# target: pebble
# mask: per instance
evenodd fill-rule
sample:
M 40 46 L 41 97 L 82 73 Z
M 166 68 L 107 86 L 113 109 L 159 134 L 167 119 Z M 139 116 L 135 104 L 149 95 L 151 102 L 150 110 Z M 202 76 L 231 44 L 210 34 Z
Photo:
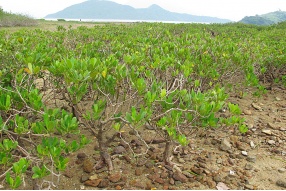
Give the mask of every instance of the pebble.
M 137 176 L 141 176 L 143 173 L 142 169 L 138 168 L 136 168 L 135 171 L 135 175 Z
M 122 154 L 126 152 L 126 149 L 122 146 L 118 146 L 114 148 L 113 153 L 114 154 Z
M 218 175 L 217 175 L 213 177 L 213 180 L 216 182 L 222 182 L 222 178 Z
M 256 156 L 250 156 L 252 155 L 248 156 L 246 160 L 250 162 L 251 162 L 255 163 L 256 161 Z
M 254 188 L 254 186 L 252 185 L 247 184 L 246 183 L 245 188 L 249 190 L 253 190 Z
M 122 187 L 119 185 L 118 185 L 114 188 L 117 190 L 122 190 Z
M 276 130 L 281 128 L 277 125 L 272 123 L 267 123 L 267 127 L 268 127 L 275 130 Z
M 286 188 L 286 181 L 280 180 L 279 179 L 276 183 L 276 185 L 281 187 Z
M 275 97 L 276 101 L 281 101 L 281 98 L 277 97 Z
M 80 190 L 85 190 L 85 186 L 84 185 L 80 185 Z
M 253 141 L 250 141 L 250 144 L 251 148 L 255 148 L 255 145 Z
M 281 173 L 285 173 L 286 171 L 286 169 L 285 168 L 282 168 L 278 169 L 278 172 Z
M 94 180 L 98 179 L 98 175 L 96 174 L 95 174 L 91 176 L 90 175 L 89 180 Z
M 187 161 L 183 160 L 185 159 L 179 158 L 178 162 L 179 160 L 179 163 L 185 163 Z
M 256 104 L 254 103 L 252 103 L 252 107 L 256 109 L 257 110 L 262 111 L 262 108 Z
M 244 112 L 243 113 L 246 115 L 252 115 L 252 114 L 251 110 L 246 109 L 242 111 Z
M 66 169 L 63 174 L 65 176 L 69 178 L 72 178 L 74 176 L 74 172 L 70 169 Z
M 254 168 L 253 165 L 252 165 L 248 163 L 248 164 L 245 165 L 245 169 L 248 170 L 252 170 Z
M 224 151 L 232 150 L 231 149 L 231 145 L 227 139 L 223 139 L 221 142 L 220 149 Z
M 215 182 L 211 180 L 207 180 L 206 182 L 209 187 L 209 188 L 214 189 L 216 186 L 216 182 Z
M 86 158 L 88 156 L 84 153 L 79 153 L 78 155 L 77 153 L 77 158 L 82 160 Z
M 94 187 L 96 187 L 101 183 L 102 179 L 99 179 L 95 180 L 88 180 L 84 182 L 84 185 Z
M 187 177 L 189 178 L 193 178 L 195 176 L 193 175 L 187 171 L 183 171 L 182 173 Z
M 245 156 L 249 155 L 248 154 L 247 151 L 241 151 L 241 154 Z
M 89 173 L 90 173 L 94 170 L 93 169 L 94 164 L 89 160 L 91 159 L 85 159 L 83 163 L 83 168 L 84 172 Z
M 170 178 L 169 182 L 172 186 L 173 185 L 175 184 L 175 180 L 172 178 Z
M 107 179 L 103 179 L 98 186 L 100 188 L 107 188 L 109 185 L 109 181 Z
M 264 133 L 268 135 L 272 135 L 272 134 L 271 130 L 264 129 L 263 128 L 262 133 Z
M 152 161 L 149 161 L 144 165 L 148 168 L 152 168 L 154 165 Z
M 180 172 L 176 171 L 173 176 L 173 179 L 184 183 L 188 181 L 188 179 L 185 175 Z
M 89 178 L 89 176 L 87 175 L 82 175 L 81 179 L 80 180 L 81 184 L 82 183 L 88 180 Z
M 222 159 L 218 158 L 216 162 L 218 164 L 222 164 L 223 160 L 222 162 Z
M 112 182 L 115 183 L 119 181 L 120 181 L 121 177 L 121 173 L 117 172 L 114 173 L 110 175 L 109 175 L 108 179 Z
M 155 182 L 159 183 L 160 184 L 164 184 L 164 180 L 162 178 L 158 177 L 159 178 L 155 178 Z
M 160 177 L 164 179 L 168 177 L 168 173 L 166 172 L 162 172 L 164 173 L 161 173 Z
M 268 144 L 273 145 L 275 144 L 275 141 L 274 140 L 270 140 L 269 139 Z

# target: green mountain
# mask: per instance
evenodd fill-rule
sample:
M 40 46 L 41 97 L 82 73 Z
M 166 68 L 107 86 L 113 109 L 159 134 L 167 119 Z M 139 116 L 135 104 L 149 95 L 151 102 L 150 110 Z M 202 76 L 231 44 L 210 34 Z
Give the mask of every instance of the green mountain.
M 286 12 L 284 11 L 275 11 L 277 12 L 273 12 L 265 14 L 253 16 L 247 16 L 243 18 L 240 22 L 248 24 L 263 25 L 268 25 L 275 24 L 281 22 L 286 21 Z
M 50 14 L 44 18 L 51 19 L 101 19 L 124 20 L 144 20 L 167 21 L 174 21 L 195 22 L 218 23 L 224 23 L 231 22 L 230 20 L 213 17 L 205 16 L 198 16 L 187 14 L 176 13 L 168 11 L 164 9 L 157 5 L 153 5 L 147 8 L 137 9 L 127 5 L 122 5 L 111 1 L 99 0 L 89 0 L 82 3 L 76 4 L 66 8 L 56 13 Z

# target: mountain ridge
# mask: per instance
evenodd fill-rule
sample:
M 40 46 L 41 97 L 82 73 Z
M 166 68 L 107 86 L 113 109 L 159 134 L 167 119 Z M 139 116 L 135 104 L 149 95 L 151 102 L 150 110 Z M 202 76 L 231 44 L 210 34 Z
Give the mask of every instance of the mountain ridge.
M 279 10 L 279 11 L 272 12 L 264 14 L 252 16 L 247 16 L 245 17 L 241 20 L 239 22 L 247 24 L 262 25 L 269 25 L 276 24 L 280 22 L 286 21 L 286 12 L 284 11 Z
M 126 20 L 142 20 L 146 21 L 150 20 L 155 21 L 175 21 L 194 22 L 217 23 L 224 23 L 231 22 L 231 20 L 214 17 L 206 16 L 198 16 L 189 14 L 172 12 L 164 9 L 158 5 L 154 4 L 146 8 L 139 8 L 137 9 L 131 6 L 119 4 L 111 1 L 99 0 L 89 0 L 84 2 L 77 4 L 72 5 L 62 10 L 52 14 L 47 15 L 47 16 L 43 18 L 62 19 L 103 19 Z

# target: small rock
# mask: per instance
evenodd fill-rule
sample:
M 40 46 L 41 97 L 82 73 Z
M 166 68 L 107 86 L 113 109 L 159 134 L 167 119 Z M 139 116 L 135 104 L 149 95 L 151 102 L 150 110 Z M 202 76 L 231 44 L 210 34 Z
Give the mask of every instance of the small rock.
M 152 168 L 154 165 L 152 161 L 149 161 L 144 165 L 148 168 Z
M 69 178 L 72 178 L 74 176 L 74 172 L 70 169 L 66 169 L 63 174 L 65 176 Z
M 276 101 L 281 101 L 281 98 L 277 97 L 275 97 Z
M 87 173 L 91 173 L 93 170 L 93 168 L 94 164 L 89 160 L 91 159 L 85 159 L 83 162 L 83 171 Z
M 109 181 L 107 179 L 103 179 L 99 184 L 98 187 L 101 188 L 107 188 L 109 185 Z
M 255 148 L 255 145 L 253 141 L 250 141 L 250 144 L 251 148 Z
M 183 183 L 180 181 L 175 181 L 175 185 L 178 186 L 179 186 Z
M 286 181 L 280 180 L 279 179 L 276 183 L 276 185 L 281 187 L 286 188 Z
M 187 177 L 189 178 L 193 178 L 195 176 L 193 175 L 187 171 L 183 171 L 182 173 Z
M 121 173 L 117 172 L 115 173 L 114 173 L 110 175 L 109 175 L 108 179 L 112 182 L 115 183 L 119 181 L 120 181 L 121 177 Z
M 217 189 L 220 190 L 229 190 L 230 189 L 225 183 L 221 182 L 219 182 L 216 186 Z
M 274 140 L 270 140 L 266 142 L 268 142 L 268 144 L 273 145 L 275 144 L 275 141 Z
M 222 164 L 222 159 L 220 158 L 218 158 L 216 162 L 218 164 Z
M 119 185 L 118 185 L 114 188 L 117 190 L 122 190 L 122 187 Z
M 167 170 L 172 171 L 173 168 L 171 166 L 167 165 L 164 166 Z
M 96 187 L 101 183 L 102 179 L 99 179 L 95 180 L 88 180 L 84 182 L 84 185 L 94 187 Z
M 278 169 L 278 172 L 281 173 L 285 173 L 286 171 L 286 169 L 285 168 L 282 168 Z
M 179 158 L 178 162 L 179 160 L 179 163 L 185 163 L 185 160 L 181 158 Z
M 267 123 L 267 127 L 271 128 L 272 129 L 277 130 L 281 128 L 277 125 L 272 123 Z
M 147 181 L 146 183 L 145 181 L 146 188 L 145 186 L 145 190 L 151 190 L 152 189 L 152 185 L 151 181 Z
M 241 154 L 245 156 L 249 155 L 248 154 L 247 151 L 241 151 Z
M 249 190 L 253 190 L 254 188 L 254 186 L 249 184 L 247 184 L 246 183 L 245 188 Z
M 264 129 L 263 128 L 262 133 L 264 133 L 268 135 L 272 135 L 272 134 L 271 130 Z
M 160 184 L 164 184 L 164 180 L 161 178 L 159 177 L 155 179 L 155 183 L 156 182 Z
M 85 190 L 85 186 L 84 185 L 80 185 L 80 190 Z
M 231 145 L 227 139 L 223 139 L 221 142 L 220 149 L 224 151 L 227 151 L 231 149 Z
M 246 109 L 242 111 L 244 112 L 243 113 L 246 115 L 252 115 L 252 114 L 251 110 Z
M 208 179 L 206 182 L 209 187 L 209 188 L 214 189 L 216 186 L 216 182 L 213 181 Z
M 252 103 L 252 107 L 256 109 L 257 110 L 262 111 L 262 108 L 256 104 L 254 103 Z
M 168 177 L 168 173 L 166 172 L 162 172 L 160 176 L 160 177 L 164 179 Z
M 129 156 L 125 155 L 124 156 L 123 158 L 129 163 L 131 163 L 131 158 Z
M 180 172 L 176 171 L 173 176 L 174 180 L 176 180 L 184 183 L 188 181 L 188 179 L 185 175 Z
M 169 182 L 172 186 L 173 185 L 175 184 L 175 180 L 172 178 L 170 178 Z
M 222 180 L 222 178 L 218 175 L 217 175 L 213 177 L 213 180 L 216 182 L 221 182 Z
M 87 175 L 82 175 L 81 179 L 80 180 L 81 184 L 82 183 L 88 180 L 89 178 L 89 176 Z
M 135 171 L 135 175 L 137 176 L 141 176 L 143 173 L 142 169 L 138 168 L 136 168 Z
M 253 165 L 252 165 L 248 163 L 248 164 L 245 165 L 245 169 L 248 170 L 252 170 L 254 168 Z
M 246 160 L 250 162 L 251 162 L 255 163 L 256 161 L 256 157 L 254 156 L 250 156 L 252 155 L 248 156 Z
M 77 153 L 77 158 L 82 160 L 86 158 L 88 156 L 84 153 L 79 153 L 78 155 Z
M 194 167 L 192 167 L 191 170 L 198 175 L 201 175 L 203 173 L 203 169 Z
M 126 152 L 126 149 L 122 146 L 118 146 L 114 148 L 113 153 L 114 154 L 122 154 Z
M 91 176 L 90 175 L 89 180 L 94 180 L 98 179 L 98 175 L 96 174 L 95 174 Z

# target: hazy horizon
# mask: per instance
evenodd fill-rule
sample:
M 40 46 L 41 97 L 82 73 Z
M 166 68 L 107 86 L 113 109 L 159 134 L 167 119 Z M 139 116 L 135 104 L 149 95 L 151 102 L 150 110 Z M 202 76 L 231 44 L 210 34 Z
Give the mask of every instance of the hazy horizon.
M 257 14 L 262 14 L 279 10 L 286 11 L 286 4 L 285 0 L 246 0 L 235 1 L 227 0 L 203 0 L 199 1 L 191 0 L 178 0 L 174 1 L 168 0 L 111 0 L 111 1 L 122 4 L 129 5 L 136 8 L 144 8 L 148 7 L 153 4 L 156 4 L 169 11 L 180 13 L 184 13 L 201 16 L 209 16 L 232 20 L 233 21 L 237 21 L 241 20 L 244 16 L 253 16 Z M 58 1 L 54 0 L 28 0 L 24 1 L 14 0 L 1 0 L 0 6 L 6 11 L 14 13 L 19 13 L 28 15 L 35 18 L 42 18 L 49 14 L 51 14 L 60 11 L 69 6 L 80 3 L 87 0 L 62 0 Z

